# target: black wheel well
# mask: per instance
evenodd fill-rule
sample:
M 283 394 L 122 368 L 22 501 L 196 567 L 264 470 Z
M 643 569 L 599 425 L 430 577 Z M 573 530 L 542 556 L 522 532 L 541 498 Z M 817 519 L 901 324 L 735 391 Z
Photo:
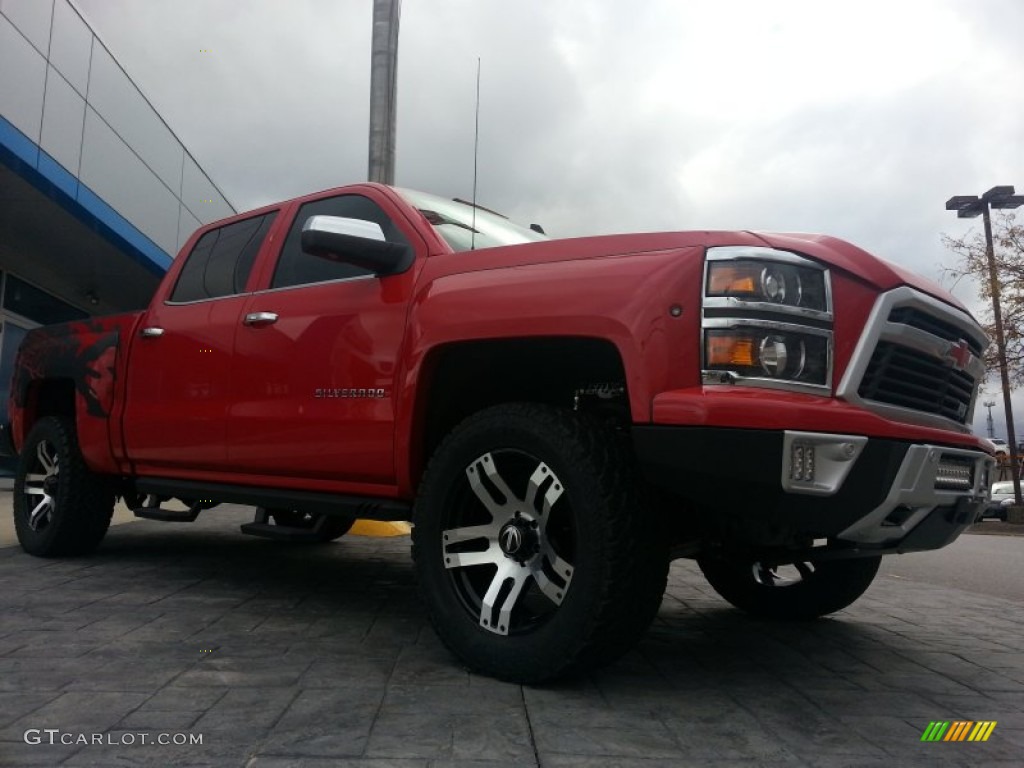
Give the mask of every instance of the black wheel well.
M 25 426 L 27 432 L 37 420 L 49 416 L 60 416 L 73 421 L 75 417 L 75 385 L 70 379 L 47 379 L 35 382 L 30 386 L 27 403 Z
M 543 337 L 487 340 L 454 343 L 434 350 L 424 365 L 418 400 L 412 472 L 416 485 L 428 460 L 445 435 L 465 418 L 484 408 L 504 402 L 532 402 L 600 412 L 623 423 L 629 423 L 630 415 L 624 368 L 618 349 L 606 339 L 578 337 Z

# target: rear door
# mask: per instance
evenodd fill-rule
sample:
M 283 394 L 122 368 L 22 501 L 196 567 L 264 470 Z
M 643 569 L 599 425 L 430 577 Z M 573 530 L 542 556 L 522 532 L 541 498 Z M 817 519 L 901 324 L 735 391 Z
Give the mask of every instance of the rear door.
M 140 337 L 133 341 L 129 359 L 124 424 L 126 452 L 138 472 L 167 470 L 224 470 L 226 465 L 226 418 L 230 385 L 230 357 L 247 297 L 246 290 L 255 260 L 277 213 L 270 211 L 205 232 L 195 243 L 169 289 L 163 285 L 140 325 Z
M 235 341 L 232 406 L 228 423 L 228 455 L 231 465 L 240 472 L 309 480 L 328 480 L 387 485 L 394 482 L 394 439 L 396 367 L 417 266 L 400 275 L 377 277 L 361 268 L 312 256 L 300 250 L 301 225 L 312 215 L 332 215 L 378 222 L 388 240 L 423 249 L 417 235 L 385 196 L 370 190 L 363 194 L 334 195 L 308 201 L 298 206 L 266 285 L 246 299 L 245 317 Z

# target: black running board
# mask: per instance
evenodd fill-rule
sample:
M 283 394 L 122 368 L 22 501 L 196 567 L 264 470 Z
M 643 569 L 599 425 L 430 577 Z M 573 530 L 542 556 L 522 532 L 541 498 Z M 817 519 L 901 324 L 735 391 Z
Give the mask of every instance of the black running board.
M 146 477 L 139 477 L 135 483 L 137 491 L 143 494 L 186 499 L 207 499 L 217 503 L 231 503 L 273 509 L 285 509 L 362 519 L 382 521 L 405 521 L 411 518 L 411 505 L 407 502 L 391 499 L 365 496 L 339 495 L 317 492 L 269 488 Z

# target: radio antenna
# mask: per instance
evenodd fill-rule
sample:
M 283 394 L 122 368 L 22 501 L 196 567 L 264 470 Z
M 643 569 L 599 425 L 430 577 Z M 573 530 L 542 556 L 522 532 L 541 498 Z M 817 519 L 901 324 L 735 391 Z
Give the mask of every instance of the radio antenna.
M 471 250 L 475 250 L 476 220 L 477 187 L 478 173 L 478 155 L 479 133 L 480 95 L 480 84 L 481 60 L 478 56 L 477 66 L 476 87 L 475 124 L 474 139 L 473 170 L 472 209 Z

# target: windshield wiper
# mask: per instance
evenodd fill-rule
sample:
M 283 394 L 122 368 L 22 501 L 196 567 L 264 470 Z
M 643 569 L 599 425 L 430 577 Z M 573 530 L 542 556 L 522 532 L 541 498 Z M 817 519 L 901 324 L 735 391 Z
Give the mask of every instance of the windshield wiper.
M 430 224 L 435 226 L 447 224 L 456 226 L 477 234 L 481 232 L 464 223 L 445 216 L 435 211 L 424 209 L 418 209 L 424 216 Z

